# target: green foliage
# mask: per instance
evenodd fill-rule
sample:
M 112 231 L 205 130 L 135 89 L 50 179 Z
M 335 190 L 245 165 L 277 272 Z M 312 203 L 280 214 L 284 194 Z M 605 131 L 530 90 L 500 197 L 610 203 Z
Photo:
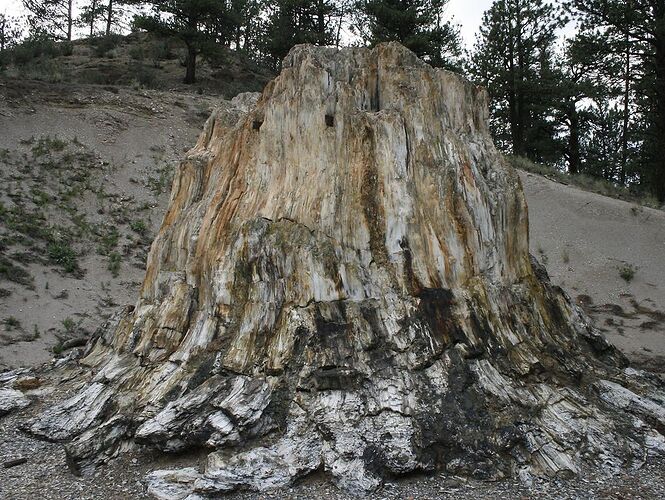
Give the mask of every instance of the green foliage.
M 331 22 L 336 13 L 336 7 L 334 2 L 330 0 L 277 0 L 274 4 L 267 23 L 264 43 L 263 43 L 271 64 L 274 68 L 278 68 L 282 60 L 295 44 L 310 43 L 320 45 L 329 45 L 335 42 L 335 34 L 336 23 Z
M 470 60 L 469 71 L 477 81 L 487 87 L 491 96 L 491 125 L 498 147 L 518 156 L 525 156 L 535 161 L 551 162 L 556 148 L 556 135 L 552 121 L 548 119 L 556 105 L 556 82 L 552 69 L 552 51 L 558 30 L 565 25 L 566 19 L 560 8 L 543 0 L 507 0 L 495 2 L 485 14 Z
M 99 244 L 97 252 L 102 255 L 109 255 L 116 246 L 117 246 L 119 238 L 119 233 L 116 227 L 104 224 L 92 229 L 94 233 L 98 238 Z
M 60 51 L 60 55 L 67 57 L 68 56 L 72 56 L 74 51 L 74 46 L 72 42 L 70 41 L 65 41 L 60 43 L 59 47 Z
M 187 47 L 185 83 L 196 83 L 196 57 L 207 47 L 214 47 L 217 41 L 216 31 L 209 29 L 213 26 L 219 27 L 220 20 L 224 19 L 226 9 L 225 3 L 214 0 L 151 0 L 152 10 L 150 15 L 137 16 L 134 22 L 136 27 L 161 36 L 179 38 Z
M 41 157 L 49 154 L 53 152 L 60 152 L 64 150 L 67 146 L 67 140 L 62 140 L 56 137 L 45 136 L 38 139 L 34 144 L 32 148 L 32 152 L 35 157 Z
M 461 53 L 461 40 L 458 28 L 450 23 L 443 20 L 444 9 L 449 0 L 361 0 L 358 4 L 358 18 L 355 24 L 355 29 L 365 41 L 371 45 L 389 41 L 398 41 L 429 63 L 435 66 L 456 67 Z
M 637 269 L 634 265 L 627 263 L 622 265 L 618 268 L 620 277 L 625 281 L 629 283 L 634 279 Z
M 146 224 L 143 220 L 135 220 L 130 222 L 130 227 L 133 231 L 142 236 L 146 234 L 148 229 L 148 228 Z
M 9 16 L 3 13 L 0 13 L 0 67 L 9 63 L 9 58 L 4 56 L 9 53 L 7 51 L 13 47 L 18 41 L 21 35 L 21 22 L 19 18 Z
M 91 40 L 92 45 L 94 48 L 94 54 L 98 57 L 109 57 L 111 51 L 117 47 L 120 43 L 122 39 L 122 35 L 113 34 L 97 37 Z
M 21 327 L 21 322 L 17 318 L 13 316 L 9 316 L 3 320 L 3 323 L 6 329 L 11 331 L 12 330 L 20 329 Z
M 8 258 L 0 254 L 0 278 L 9 281 L 17 283 L 26 286 L 31 286 L 33 279 L 30 273 L 22 267 L 16 265 Z
M 76 323 L 72 318 L 68 317 L 63 320 L 62 321 L 62 325 L 64 329 L 67 333 L 72 333 L 75 331 L 76 327 Z
M 48 258 L 52 263 L 62 267 L 65 272 L 70 273 L 79 273 L 80 269 L 77 261 L 77 257 L 76 253 L 71 246 L 69 242 L 55 239 L 48 242 L 46 249 Z
M 617 82 L 623 114 L 623 125 L 621 131 L 621 161 L 620 182 L 644 185 L 661 201 L 665 201 L 665 157 L 662 153 L 662 142 L 665 135 L 665 5 L 662 1 L 644 0 L 571 0 L 572 9 L 578 13 L 581 33 L 598 41 L 600 63 L 608 80 Z M 637 163 L 630 165 L 631 152 L 629 148 L 636 150 Z
M 158 87 L 158 74 L 154 69 L 147 66 L 140 61 L 132 61 L 129 65 L 129 72 L 137 87 L 155 88 Z
M 113 252 L 109 254 L 107 269 L 111 272 L 113 277 L 117 277 L 119 274 L 122 259 L 121 255 L 117 252 Z
M 39 58 L 53 58 L 60 55 L 60 51 L 56 43 L 51 39 L 42 35 L 33 35 L 11 49 L 13 63 L 17 65 L 24 65 L 33 61 Z

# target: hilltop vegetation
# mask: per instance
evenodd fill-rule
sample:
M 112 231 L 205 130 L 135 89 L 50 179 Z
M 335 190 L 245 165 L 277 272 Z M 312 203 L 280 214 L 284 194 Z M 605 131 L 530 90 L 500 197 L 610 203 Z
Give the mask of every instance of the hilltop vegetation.
M 230 98 L 243 91 L 260 91 L 272 76 L 271 72 L 236 52 L 228 50 L 219 52 L 217 58 L 200 61 L 199 78 L 193 89 L 182 82 L 182 74 L 185 57 L 184 49 L 175 41 L 138 32 L 125 36 L 112 34 L 93 38 L 58 42 L 42 37 L 27 40 L 5 52 L 3 57 L 4 67 L 2 73 L 6 78 L 38 80 L 53 83 L 90 84 L 166 90 L 193 90 Z

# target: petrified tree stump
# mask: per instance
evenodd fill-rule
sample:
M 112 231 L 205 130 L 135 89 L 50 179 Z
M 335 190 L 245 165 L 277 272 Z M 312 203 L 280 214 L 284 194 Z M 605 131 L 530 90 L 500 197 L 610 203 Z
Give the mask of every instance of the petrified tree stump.
M 359 493 L 379 487 L 383 477 L 439 468 L 490 480 L 513 474 L 575 474 L 587 467 L 625 468 L 651 452 L 663 451 L 664 394 L 658 378 L 626 368 L 624 361 L 528 255 L 527 208 L 519 180 L 494 147 L 487 128 L 487 93 L 452 73 L 431 68 L 398 44 L 383 44 L 374 49 L 293 48 L 280 75 L 258 96 L 244 95 L 214 114 L 175 177 L 170 205 L 152 249 L 140 298 L 103 328 L 81 361 L 95 376 L 81 393 L 26 425 L 33 434 L 64 441 L 72 464 L 84 472 L 133 442 L 171 453 L 200 446 L 211 450 L 205 470 L 156 471 L 148 478 L 152 493 L 175 498 L 246 488 L 279 487 L 321 468 L 341 487 Z

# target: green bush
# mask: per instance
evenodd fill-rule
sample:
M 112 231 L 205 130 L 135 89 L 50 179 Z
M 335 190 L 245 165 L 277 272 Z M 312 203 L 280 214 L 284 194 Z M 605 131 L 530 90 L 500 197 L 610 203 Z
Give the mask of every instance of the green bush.
M 140 235 L 145 235 L 148 229 L 146 223 L 142 220 L 136 220 L 130 222 L 130 227 L 132 230 Z
M 633 280 L 637 270 L 637 268 L 631 264 L 624 264 L 619 267 L 619 274 L 621 278 L 625 281 L 629 283 Z
M 131 77 L 139 87 L 140 86 L 150 88 L 157 88 L 157 72 L 152 68 L 148 67 L 139 61 L 135 61 L 129 64 L 129 73 Z
M 129 50 L 129 54 L 131 58 L 138 61 L 142 61 L 145 57 L 143 47 L 140 45 L 133 45 Z
M 80 270 L 79 268 L 76 254 L 68 242 L 53 240 L 48 243 L 46 248 L 48 257 L 51 262 L 63 268 L 64 271 L 68 273 L 74 273 Z
M 16 46 L 11 51 L 14 64 L 19 65 L 24 65 L 40 57 L 51 58 L 60 55 L 60 50 L 54 41 L 43 35 L 33 35 Z
M 111 34 L 113 35 L 103 36 L 92 39 L 92 44 L 94 48 L 94 52 L 95 56 L 100 57 L 105 57 L 114 49 L 118 46 L 122 38 L 120 35 Z
M 11 317 L 5 318 L 3 322 L 7 330 L 12 330 L 19 329 L 21 328 L 21 324 L 20 320 L 19 320 L 13 316 L 9 316 Z
M 63 320 L 62 321 L 63 328 L 64 328 L 66 332 L 71 333 L 75 331 L 76 325 L 75 321 L 70 317 L 68 317 Z
M 111 273 L 113 277 L 118 277 L 122 258 L 118 252 L 112 252 L 109 256 L 108 269 Z
M 61 42 L 59 47 L 60 51 L 61 56 L 69 56 L 73 55 L 74 46 L 72 42 L 70 41 L 64 41 L 66 42 Z

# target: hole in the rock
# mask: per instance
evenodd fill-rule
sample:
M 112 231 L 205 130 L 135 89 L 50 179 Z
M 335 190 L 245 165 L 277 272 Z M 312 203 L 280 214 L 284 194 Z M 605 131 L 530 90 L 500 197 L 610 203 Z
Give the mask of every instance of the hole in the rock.
M 325 117 L 325 123 L 327 127 L 331 127 L 334 126 L 334 116 L 329 114 L 326 114 Z
M 259 130 L 261 127 L 263 123 L 264 122 L 259 120 L 255 120 L 252 122 L 252 126 L 253 130 Z

